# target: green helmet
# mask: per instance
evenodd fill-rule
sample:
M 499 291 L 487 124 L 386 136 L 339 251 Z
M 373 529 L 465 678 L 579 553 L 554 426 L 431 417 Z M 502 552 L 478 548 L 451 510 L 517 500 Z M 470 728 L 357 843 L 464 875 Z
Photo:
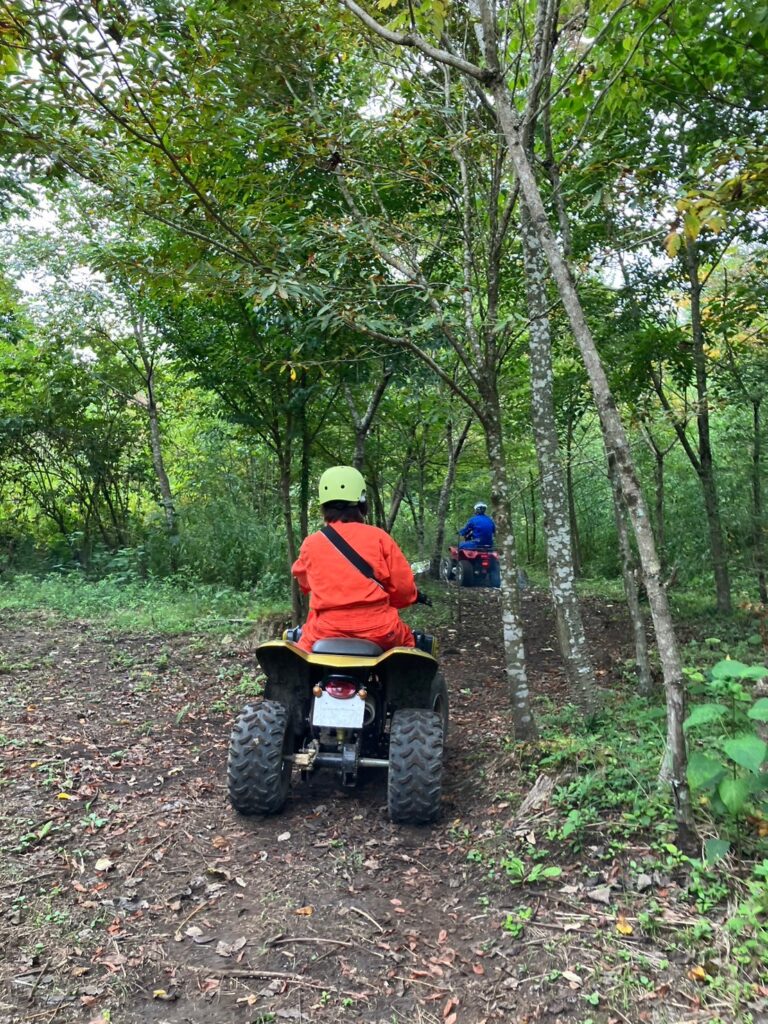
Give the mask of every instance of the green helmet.
M 347 466 L 337 466 L 327 469 L 322 475 L 319 482 L 319 499 L 321 504 L 333 501 L 345 501 L 351 504 L 357 504 L 365 500 L 365 480 L 361 473 L 353 467 Z

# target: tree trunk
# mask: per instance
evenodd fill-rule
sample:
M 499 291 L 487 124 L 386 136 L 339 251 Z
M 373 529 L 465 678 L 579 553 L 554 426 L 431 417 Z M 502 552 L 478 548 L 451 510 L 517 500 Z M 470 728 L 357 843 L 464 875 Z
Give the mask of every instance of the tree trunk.
M 645 623 L 640 604 L 637 583 L 637 569 L 625 517 L 625 510 L 616 470 L 614 456 L 610 454 L 607 461 L 609 478 L 612 491 L 614 512 L 622 570 L 623 581 L 635 645 L 635 665 L 639 692 L 646 697 L 652 693 L 652 679 L 650 671 Z
M 153 374 L 151 373 L 147 381 L 147 410 L 152 458 L 153 465 L 161 498 L 161 504 L 164 512 L 169 543 L 170 568 L 174 571 L 178 568 L 178 547 L 179 543 L 178 524 L 170 482 L 165 468 L 158 408 L 155 400 Z
M 579 530 L 576 510 L 573 477 L 573 442 L 574 424 L 572 415 L 569 413 L 566 430 L 566 449 L 565 490 L 567 504 L 572 562 L 572 572 L 575 577 L 581 576 L 582 569 Z
M 686 770 L 687 763 L 685 739 L 682 726 L 685 716 L 686 693 L 678 644 L 661 575 L 654 537 L 644 499 L 637 479 L 629 443 L 590 329 L 586 321 L 569 266 L 563 256 L 548 219 L 534 174 L 520 141 L 516 115 L 512 106 L 507 84 L 501 76 L 493 84 L 494 108 L 508 145 L 509 155 L 523 198 L 529 209 L 536 235 L 549 263 L 553 278 L 587 371 L 602 430 L 607 453 L 615 455 L 618 477 L 635 533 L 663 670 L 667 702 L 667 740 L 660 776 L 672 786 L 678 824 L 683 840 L 690 840 L 694 828 Z
M 654 462 L 654 527 L 657 545 L 662 561 L 666 544 L 665 529 L 665 458 L 671 447 L 662 449 L 646 426 L 642 423 L 640 428 L 642 436 L 651 452 Z
M 569 506 L 566 501 L 554 409 L 550 325 L 547 314 L 546 271 L 525 204 L 521 208 L 521 230 L 529 322 L 529 354 L 532 394 L 532 423 L 539 471 L 551 595 L 555 611 L 558 639 L 572 698 L 586 715 L 594 709 L 595 678 L 575 587 L 574 565 L 569 524 Z
M 365 413 L 361 415 L 358 411 L 350 388 L 345 386 L 345 396 L 352 420 L 355 433 L 355 452 L 353 460 L 353 466 L 362 472 L 364 471 L 365 457 L 365 449 L 368 435 L 377 410 L 392 376 L 392 370 L 385 366 L 371 396 Z
M 511 489 L 504 450 L 501 413 L 497 394 L 485 395 L 485 416 L 483 424 L 491 474 L 491 499 L 498 535 L 501 539 L 500 552 L 502 618 L 507 678 L 512 707 L 512 715 L 516 739 L 521 741 L 536 738 L 537 731 L 530 704 L 517 577 L 517 556 L 512 514 Z
M 694 241 L 685 244 L 685 260 L 690 284 L 691 304 L 691 322 L 693 345 L 693 356 L 696 380 L 699 475 L 702 486 L 709 533 L 718 611 L 727 614 L 732 611 L 731 592 L 725 540 L 718 502 L 711 444 L 708 399 L 708 386 L 704 334 L 700 303 L 702 286 L 699 279 L 698 247 Z
M 292 478 L 291 467 L 290 447 L 280 446 L 277 451 L 280 477 L 280 487 L 284 525 L 286 535 L 289 571 L 298 556 L 298 550 L 294 530 L 292 510 L 291 491 Z M 300 624 L 304 619 L 302 596 L 299 586 L 294 576 L 290 573 L 291 589 L 292 622 L 296 625 Z
M 751 474 L 752 478 L 752 506 L 754 559 L 758 582 L 760 600 L 763 605 L 768 605 L 768 591 L 766 583 L 765 533 L 763 512 L 762 489 L 761 448 L 761 398 L 752 398 L 753 424 L 753 437 Z
M 436 579 L 440 578 L 440 568 L 445 540 L 446 522 L 451 495 L 455 479 L 458 461 L 472 422 L 470 417 L 466 422 L 455 442 L 453 440 L 453 424 L 449 422 L 446 429 L 446 443 L 448 454 L 448 463 L 445 476 L 440 491 L 436 511 L 436 520 L 437 526 L 434 546 L 430 564 L 430 575 Z

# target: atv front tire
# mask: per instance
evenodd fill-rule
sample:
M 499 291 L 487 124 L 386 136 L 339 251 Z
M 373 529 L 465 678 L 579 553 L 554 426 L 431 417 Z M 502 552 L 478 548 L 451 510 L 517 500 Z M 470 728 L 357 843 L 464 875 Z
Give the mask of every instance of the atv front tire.
M 461 586 L 466 587 L 472 586 L 474 582 L 474 570 L 471 562 L 467 559 L 462 559 L 459 563 L 459 578 Z
M 443 748 L 443 728 L 440 715 L 434 711 L 419 709 L 401 709 L 393 714 L 390 736 L 388 781 L 388 809 L 391 820 L 398 823 L 423 824 L 433 822 L 439 816 L 441 804 Z
M 287 800 L 290 788 L 292 764 L 287 758 L 292 737 L 289 728 L 289 713 L 284 705 L 276 701 L 265 700 L 257 706 L 246 705 L 236 722 L 231 734 L 227 772 L 229 799 L 234 809 L 242 815 L 275 814 L 282 810 Z

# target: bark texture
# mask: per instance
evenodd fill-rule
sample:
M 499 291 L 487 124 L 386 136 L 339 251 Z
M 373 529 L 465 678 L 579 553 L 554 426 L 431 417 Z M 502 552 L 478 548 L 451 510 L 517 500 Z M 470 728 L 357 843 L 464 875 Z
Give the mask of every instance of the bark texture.
M 595 678 L 575 587 L 574 570 L 569 511 L 560 457 L 554 407 L 550 325 L 547 313 L 547 275 L 538 238 L 533 230 L 526 206 L 521 204 L 521 227 L 529 324 L 529 354 L 532 395 L 531 404 L 534 439 L 539 470 L 550 587 L 555 613 L 558 638 L 572 697 L 586 715 L 594 710 Z
M 640 603 L 637 582 L 637 568 L 625 516 L 625 509 L 621 491 L 617 476 L 614 457 L 610 455 L 607 461 L 609 478 L 611 485 L 615 520 L 621 561 L 623 582 L 634 640 L 635 650 L 635 667 L 638 683 L 638 690 L 642 695 L 649 696 L 653 688 L 649 659 L 645 623 Z

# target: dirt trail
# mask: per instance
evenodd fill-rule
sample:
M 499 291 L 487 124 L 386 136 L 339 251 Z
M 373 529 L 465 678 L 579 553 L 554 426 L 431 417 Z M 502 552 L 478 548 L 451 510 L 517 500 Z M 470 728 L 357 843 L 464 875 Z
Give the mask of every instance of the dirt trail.
M 91 624 L 65 624 L 40 614 L 0 617 L 0 749 L 3 797 L 0 1022 L 184 1022 L 351 1021 L 480 1024 L 484 1021 L 531 1022 L 709 1020 L 683 999 L 687 1018 L 662 999 L 670 969 L 685 981 L 686 961 L 674 968 L 650 944 L 626 940 L 628 964 L 642 952 L 649 998 L 629 1011 L 604 991 L 596 1007 L 586 1000 L 589 976 L 576 974 L 601 928 L 609 945 L 617 940 L 609 907 L 575 901 L 565 890 L 536 884 L 515 890 L 472 856 L 476 843 L 494 835 L 508 842 L 547 823 L 513 819 L 519 791 L 528 789 L 504 743 L 508 732 L 495 591 L 462 594 L 461 624 L 440 636 L 452 704 L 443 819 L 433 828 L 396 828 L 386 819 L 384 777 L 376 777 L 355 793 L 340 792 L 327 775 L 295 789 L 285 813 L 273 819 L 238 819 L 226 802 L 224 767 L 233 707 L 222 698 L 253 665 L 253 642 L 233 638 L 117 636 Z M 559 701 L 564 689 L 546 597 L 528 593 L 525 602 L 534 691 Z M 600 672 L 606 680 L 628 634 L 616 609 L 602 605 L 590 611 L 589 631 L 599 639 Z M 502 929 L 506 917 L 523 903 L 537 909 L 522 932 Z

